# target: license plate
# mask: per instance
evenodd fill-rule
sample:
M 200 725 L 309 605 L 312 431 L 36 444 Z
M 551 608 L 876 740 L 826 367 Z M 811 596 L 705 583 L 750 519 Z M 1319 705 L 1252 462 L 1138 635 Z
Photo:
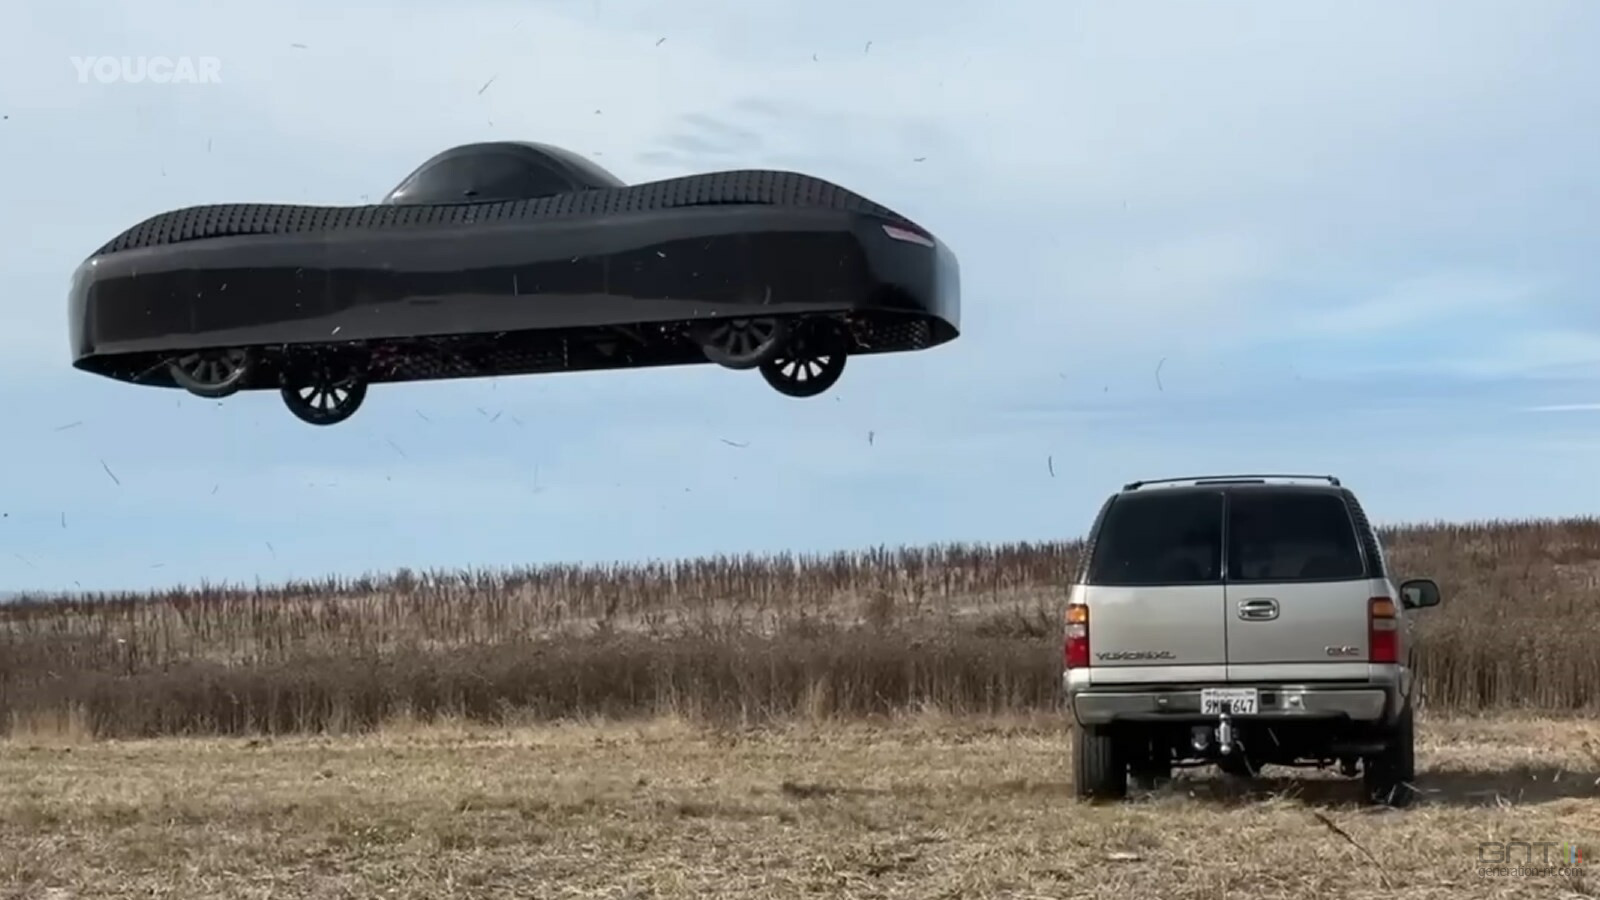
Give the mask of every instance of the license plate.
M 1259 708 L 1258 693 L 1254 688 L 1208 688 L 1201 691 L 1201 714 L 1206 715 L 1220 715 L 1225 709 L 1231 715 L 1252 715 L 1257 713 Z

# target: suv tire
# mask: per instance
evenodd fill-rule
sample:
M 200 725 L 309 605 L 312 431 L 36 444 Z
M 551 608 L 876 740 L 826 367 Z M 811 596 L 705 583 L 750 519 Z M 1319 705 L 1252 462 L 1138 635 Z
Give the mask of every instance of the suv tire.
M 1073 730 L 1073 771 L 1075 791 L 1079 798 L 1097 800 L 1118 800 L 1126 797 L 1128 786 L 1128 771 L 1124 749 L 1109 730 L 1076 726 Z
M 1408 703 L 1402 711 L 1384 752 L 1363 761 L 1363 783 L 1369 802 L 1396 807 L 1407 807 L 1415 797 L 1415 753 L 1414 708 Z

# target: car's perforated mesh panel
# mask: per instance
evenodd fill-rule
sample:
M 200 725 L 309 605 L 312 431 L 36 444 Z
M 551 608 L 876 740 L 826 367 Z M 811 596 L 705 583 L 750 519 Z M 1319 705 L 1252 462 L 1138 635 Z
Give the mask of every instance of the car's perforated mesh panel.
M 160 214 L 133 226 L 96 251 L 94 255 L 209 238 L 327 231 L 449 225 L 455 226 L 533 218 L 610 214 L 720 204 L 753 204 L 821 207 L 876 215 L 913 225 L 901 215 L 830 182 L 797 173 L 761 170 L 744 170 L 683 177 L 619 188 L 576 192 L 530 200 L 428 205 L 329 207 L 271 204 L 225 204 L 190 207 Z

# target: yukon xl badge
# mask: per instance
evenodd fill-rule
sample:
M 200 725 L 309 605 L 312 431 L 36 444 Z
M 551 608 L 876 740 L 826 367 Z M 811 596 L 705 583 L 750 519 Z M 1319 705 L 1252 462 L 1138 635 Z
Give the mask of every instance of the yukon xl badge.
M 1170 660 L 1176 658 L 1172 652 L 1165 650 L 1138 650 L 1134 651 L 1111 651 L 1096 653 L 1097 659 L 1108 661 L 1148 660 Z
M 1331 657 L 1350 657 L 1359 656 L 1361 652 L 1358 647 L 1345 645 L 1346 646 L 1327 646 L 1325 649 L 1326 654 Z

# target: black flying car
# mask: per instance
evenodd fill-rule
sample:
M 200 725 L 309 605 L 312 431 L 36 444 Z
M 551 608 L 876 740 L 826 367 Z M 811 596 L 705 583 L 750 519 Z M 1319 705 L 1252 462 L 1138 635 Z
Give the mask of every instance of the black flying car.
M 925 349 L 955 339 L 959 332 L 959 267 L 952 253 L 927 230 L 884 207 L 822 179 L 789 172 L 754 170 L 717 172 L 629 186 L 588 160 L 560 148 L 533 143 L 495 142 L 457 146 L 426 161 L 377 205 L 346 207 L 240 204 L 191 207 L 157 215 L 116 236 L 79 266 L 69 300 L 74 367 L 127 382 L 184 389 L 214 399 L 242 390 L 277 389 L 294 415 L 314 425 L 337 424 L 356 411 L 373 383 L 709 363 L 756 370 L 779 392 L 798 398 L 822 394 L 838 380 L 849 355 Z

